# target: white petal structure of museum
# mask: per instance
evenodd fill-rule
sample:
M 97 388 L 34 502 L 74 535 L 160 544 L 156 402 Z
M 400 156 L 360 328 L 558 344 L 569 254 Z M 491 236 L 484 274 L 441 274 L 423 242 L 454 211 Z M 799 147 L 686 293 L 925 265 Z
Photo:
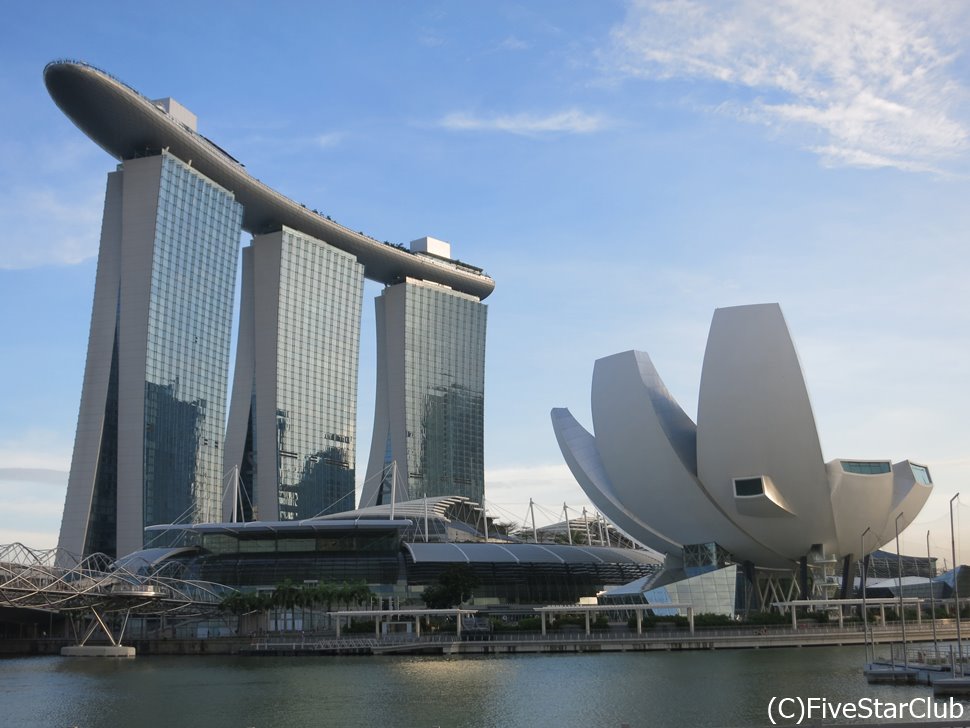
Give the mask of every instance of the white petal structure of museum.
M 690 565 L 699 553 L 761 568 L 791 568 L 794 564 L 855 557 L 873 550 L 894 538 L 897 516 L 900 530 L 913 521 L 931 493 L 932 483 L 927 467 L 906 461 L 842 459 L 824 462 L 811 405 L 798 358 L 780 307 L 774 303 L 717 309 L 714 314 L 703 364 L 696 425 L 672 397 L 646 353 L 631 350 L 597 360 L 594 368 L 591 399 L 594 437 L 564 407 L 551 410 L 553 427 L 567 465 L 589 498 L 615 525 L 643 544 L 668 555 L 668 565 Z

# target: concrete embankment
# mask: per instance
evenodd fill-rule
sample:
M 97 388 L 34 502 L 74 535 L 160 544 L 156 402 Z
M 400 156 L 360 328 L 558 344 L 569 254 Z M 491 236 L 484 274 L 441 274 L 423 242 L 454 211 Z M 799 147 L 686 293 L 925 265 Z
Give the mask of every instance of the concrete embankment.
M 372 635 L 349 636 L 342 638 L 278 634 L 255 639 L 248 637 L 216 637 L 205 639 L 125 639 L 124 644 L 135 647 L 139 656 L 158 655 L 242 655 L 281 656 L 351 654 L 391 655 L 396 654 L 504 654 L 660 651 L 784 648 L 818 646 L 861 645 L 866 641 L 860 629 L 831 627 L 819 628 L 806 627 L 794 630 L 773 628 L 763 630 L 701 629 L 692 634 L 686 631 L 648 632 L 641 636 L 625 632 L 550 632 L 546 635 L 505 633 L 466 635 L 460 641 L 453 635 L 438 634 L 419 638 L 398 637 L 378 638 Z M 62 639 L 0 639 L 0 656 L 58 655 L 62 647 L 75 643 Z M 902 633 L 890 626 L 876 629 L 871 637 L 878 644 L 899 643 Z M 907 626 L 907 640 L 912 643 L 932 641 L 930 624 L 919 626 Z M 938 640 L 954 640 L 956 635 L 953 625 L 937 625 Z

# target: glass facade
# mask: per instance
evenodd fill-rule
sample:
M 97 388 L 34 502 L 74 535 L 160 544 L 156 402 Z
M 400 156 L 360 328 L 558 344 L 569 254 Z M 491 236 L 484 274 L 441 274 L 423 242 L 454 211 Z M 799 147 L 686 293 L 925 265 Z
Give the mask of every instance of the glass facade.
M 840 461 L 843 469 L 845 472 L 857 474 L 885 474 L 891 472 L 891 464 L 887 461 Z
M 355 481 L 356 413 L 360 324 L 363 284 L 363 266 L 351 255 L 298 232 L 284 228 L 282 237 L 279 286 L 276 424 L 280 520 L 309 518 L 337 504 L 337 510 L 352 508 Z
M 914 475 L 916 482 L 928 486 L 933 484 L 928 468 L 910 462 L 910 466 Z
M 706 543 L 685 545 L 683 550 L 684 556 L 684 569 L 688 576 L 693 576 L 710 571 L 722 568 L 732 561 L 730 553 L 718 544 L 713 542 Z
M 719 614 L 730 616 L 734 615 L 737 586 L 737 565 L 721 566 L 707 573 L 701 573 L 648 592 L 643 596 L 648 603 L 676 603 L 693 605 L 695 614 Z M 653 612 L 659 616 L 675 616 L 679 611 L 672 609 L 658 609 Z
M 116 555 L 118 455 L 118 337 L 116 326 L 104 413 L 104 422 L 91 503 L 89 526 L 84 538 L 83 554 L 101 553 Z
M 86 372 L 79 424 L 64 521 L 69 523 L 84 508 L 83 526 L 68 536 L 64 547 L 77 552 L 122 555 L 141 544 L 141 527 L 161 523 L 217 520 L 222 493 L 223 442 L 233 302 L 242 210 L 235 197 L 165 151 L 159 155 L 126 161 L 109 179 Z
M 159 189 L 148 308 L 144 424 L 144 524 L 149 525 L 182 521 L 218 520 L 222 493 L 222 443 L 225 418 L 234 289 L 243 209 L 230 194 L 172 156 L 163 153 Z
M 403 335 L 404 412 L 408 492 L 411 497 L 461 495 L 479 503 L 484 500 L 484 374 L 487 307 L 473 297 L 431 284 L 410 281 L 404 284 L 404 332 L 384 332 L 387 337 Z M 400 458 L 390 446 L 393 438 L 389 431 L 384 463 L 388 466 L 394 457 Z M 383 486 L 382 501 L 387 501 L 390 485 Z
M 300 520 L 329 511 L 353 509 L 355 486 L 356 426 L 360 327 L 364 269 L 354 256 L 307 235 L 285 227 L 259 236 L 243 252 L 243 288 L 233 405 L 228 424 L 228 469 L 238 467 L 241 491 L 236 518 L 240 520 Z

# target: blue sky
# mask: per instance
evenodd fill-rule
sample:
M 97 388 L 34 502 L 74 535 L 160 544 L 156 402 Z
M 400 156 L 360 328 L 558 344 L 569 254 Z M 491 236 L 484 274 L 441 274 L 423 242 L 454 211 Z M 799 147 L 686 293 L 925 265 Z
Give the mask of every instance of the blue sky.
M 46 61 L 77 58 L 110 72 L 149 97 L 173 96 L 199 116 L 199 127 L 272 187 L 378 239 L 402 243 L 427 234 L 451 241 L 455 256 L 484 267 L 498 283 L 489 303 L 486 414 L 487 497 L 503 517 L 521 520 L 532 496 L 551 519 L 564 502 L 577 509 L 587 501 L 564 467 L 549 424 L 549 408 L 566 405 L 589 426 L 589 385 L 594 359 L 630 348 L 648 351 L 672 393 L 693 417 L 708 325 L 715 307 L 777 300 L 785 313 L 802 360 L 826 457 L 909 458 L 929 464 L 937 487 L 911 539 L 918 546 L 929 523 L 943 545 L 945 502 L 970 481 L 968 231 L 970 227 L 970 10 L 962 3 L 823 2 L 497 2 L 353 3 L 166 3 L 164 19 L 128 3 L 20 3 L 5 9 L 8 32 L 0 49 L 0 368 L 0 540 L 50 546 L 56 539 L 79 402 L 105 178 L 115 163 L 67 120 L 48 98 L 40 76 Z M 368 283 L 361 357 L 357 469 L 364 470 L 373 410 L 373 299 L 379 288 Z

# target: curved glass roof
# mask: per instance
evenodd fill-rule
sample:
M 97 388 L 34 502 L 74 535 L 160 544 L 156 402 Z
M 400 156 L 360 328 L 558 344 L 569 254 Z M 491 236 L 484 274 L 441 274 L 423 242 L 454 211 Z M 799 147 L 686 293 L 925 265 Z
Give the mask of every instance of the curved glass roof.
M 502 563 L 593 564 L 644 564 L 661 565 L 658 559 L 647 551 L 615 548 L 552 544 L 498 543 L 406 543 L 405 547 L 415 563 Z

